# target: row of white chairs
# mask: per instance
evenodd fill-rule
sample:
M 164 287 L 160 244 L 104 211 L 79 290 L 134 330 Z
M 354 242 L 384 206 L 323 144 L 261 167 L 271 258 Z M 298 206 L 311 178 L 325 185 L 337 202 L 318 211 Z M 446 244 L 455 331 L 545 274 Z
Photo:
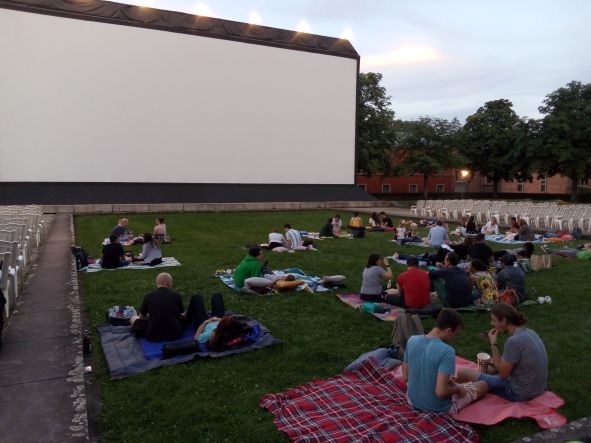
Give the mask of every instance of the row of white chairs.
M 483 223 L 495 217 L 501 225 L 510 226 L 511 217 L 521 218 L 537 229 L 544 229 L 548 230 L 557 229 L 572 231 L 577 227 L 584 232 L 591 232 L 591 204 L 560 204 L 556 202 L 542 202 L 514 201 L 510 202 L 499 200 L 418 200 L 416 204 L 411 206 L 410 215 L 412 216 L 433 218 L 442 217 L 448 220 L 459 221 L 463 217 L 474 216 L 478 223 Z
M 0 259 L 2 263 L 0 274 L 0 288 L 8 301 L 4 310 L 0 315 L 10 316 L 16 305 L 21 289 L 31 265 L 31 256 L 34 248 L 38 248 L 42 243 L 45 232 L 43 214 L 40 206 L 0 206 Z

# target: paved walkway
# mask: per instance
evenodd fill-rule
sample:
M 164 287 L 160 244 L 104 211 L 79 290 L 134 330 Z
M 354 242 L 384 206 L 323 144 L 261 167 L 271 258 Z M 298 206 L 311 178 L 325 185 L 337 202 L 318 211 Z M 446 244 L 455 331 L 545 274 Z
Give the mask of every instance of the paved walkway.
M 70 247 L 72 235 L 71 215 L 62 214 L 56 216 L 22 292 L 15 311 L 5 331 L 3 349 L 0 353 L 0 439 L 3 443 L 14 442 L 79 442 L 88 441 L 88 428 L 81 342 L 80 312 L 76 273 L 72 266 Z

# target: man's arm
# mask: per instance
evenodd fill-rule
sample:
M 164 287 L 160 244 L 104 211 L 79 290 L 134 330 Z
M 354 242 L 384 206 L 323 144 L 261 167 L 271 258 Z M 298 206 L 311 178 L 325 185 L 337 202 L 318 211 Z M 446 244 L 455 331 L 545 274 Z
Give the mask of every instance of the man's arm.
M 502 358 L 498 349 L 497 342 L 498 333 L 496 329 L 492 329 L 489 333 L 489 339 L 491 346 L 492 361 L 498 374 L 502 379 L 506 379 L 510 375 L 514 368 L 515 364 L 508 361 Z
M 450 382 L 450 375 L 442 373 L 437 373 L 437 379 L 435 393 L 440 398 L 450 397 L 455 394 L 457 394 L 461 397 L 465 395 L 466 393 L 465 389 L 460 385 Z

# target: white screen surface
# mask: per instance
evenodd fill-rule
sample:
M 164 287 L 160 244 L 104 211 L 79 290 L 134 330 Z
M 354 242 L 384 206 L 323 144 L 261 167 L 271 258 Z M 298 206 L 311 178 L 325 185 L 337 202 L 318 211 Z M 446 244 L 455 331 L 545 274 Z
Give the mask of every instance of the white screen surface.
M 188 183 L 352 184 L 354 180 L 355 113 L 357 60 L 217 39 L 0 9 L 0 182 L 141 182 Z

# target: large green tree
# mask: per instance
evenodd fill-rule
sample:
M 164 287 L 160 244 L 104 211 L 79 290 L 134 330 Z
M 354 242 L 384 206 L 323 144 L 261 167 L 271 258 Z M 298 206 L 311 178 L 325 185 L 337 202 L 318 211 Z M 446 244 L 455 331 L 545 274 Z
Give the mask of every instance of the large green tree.
M 371 175 L 377 172 L 388 174 L 392 171 L 392 147 L 395 141 L 394 120 L 395 113 L 391 108 L 391 98 L 387 94 L 386 89 L 379 85 L 383 75 L 369 72 L 359 74 L 358 106 L 357 111 L 358 143 L 357 171 Z
M 498 191 L 498 183 L 502 180 L 511 180 L 522 177 L 527 169 L 527 163 L 521 163 L 520 149 L 526 144 L 519 142 L 525 128 L 523 122 L 512 108 L 512 103 L 506 98 L 487 102 L 474 113 L 467 118 L 462 133 L 461 152 L 468 160 L 473 171 L 478 171 L 481 175 L 489 177 L 493 182 L 493 193 L 496 198 Z
M 539 110 L 545 116 L 542 121 L 542 135 L 543 143 L 539 151 L 540 171 L 544 174 L 551 176 L 557 174 L 563 175 L 571 179 L 571 199 L 576 201 L 578 193 L 578 179 L 591 177 L 591 84 L 583 84 L 577 81 L 573 81 L 551 93 L 547 96 Z
M 457 154 L 455 149 L 457 132 L 462 128 L 456 118 L 451 121 L 426 116 L 414 121 L 396 121 L 397 141 L 395 149 L 395 171 L 402 174 L 422 174 L 424 184 L 424 198 L 428 198 L 428 191 L 427 184 L 429 176 L 441 173 L 446 169 L 450 167 L 460 166 L 463 160 Z

